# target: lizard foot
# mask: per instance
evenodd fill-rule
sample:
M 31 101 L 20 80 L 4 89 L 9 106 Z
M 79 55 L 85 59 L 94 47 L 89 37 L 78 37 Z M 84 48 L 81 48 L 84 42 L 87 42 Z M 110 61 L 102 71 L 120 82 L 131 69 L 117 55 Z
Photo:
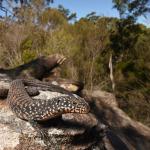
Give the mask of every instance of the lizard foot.
M 39 139 L 46 140 L 47 141 L 49 137 L 48 135 L 48 131 L 42 127 L 41 126 L 39 123 L 33 120 L 29 120 L 29 121 L 32 126 L 36 131 L 37 133 L 36 137 L 41 138 Z

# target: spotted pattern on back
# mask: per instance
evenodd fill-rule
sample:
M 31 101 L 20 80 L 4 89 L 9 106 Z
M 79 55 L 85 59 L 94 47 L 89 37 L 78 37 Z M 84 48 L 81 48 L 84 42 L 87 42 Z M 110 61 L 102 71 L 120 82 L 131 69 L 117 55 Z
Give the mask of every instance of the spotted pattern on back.
M 43 88 L 44 84 L 45 83 L 41 82 L 38 84 L 37 80 L 34 84 L 34 80 L 25 80 L 17 79 L 12 82 L 10 87 L 7 99 L 9 106 L 11 109 L 16 115 L 18 117 L 22 119 L 29 120 L 40 120 L 38 121 L 46 120 L 59 116 L 62 114 L 67 113 L 88 113 L 89 111 L 89 106 L 86 101 L 82 98 L 78 96 L 76 96 L 72 94 L 64 94 L 62 97 L 59 93 L 58 96 L 51 98 L 47 99 L 49 100 L 33 99 L 31 98 L 26 91 L 24 84 L 24 82 L 28 83 L 28 82 L 33 85 L 38 86 L 42 85 Z M 52 88 L 51 85 L 46 85 L 46 87 L 49 87 L 49 91 Z M 51 90 L 54 91 L 54 89 Z

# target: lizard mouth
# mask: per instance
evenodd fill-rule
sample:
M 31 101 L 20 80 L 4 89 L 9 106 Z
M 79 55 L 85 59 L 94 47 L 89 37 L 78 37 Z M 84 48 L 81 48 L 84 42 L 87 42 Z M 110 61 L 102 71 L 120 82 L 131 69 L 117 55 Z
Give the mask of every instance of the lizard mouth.
M 73 113 L 77 113 L 84 114 L 89 113 L 90 109 L 90 106 L 88 104 L 84 104 L 84 107 L 83 104 L 78 104 L 73 110 L 72 108 L 70 112 Z
M 80 113 L 89 113 L 90 109 L 90 106 L 88 105 L 80 109 Z
M 68 113 L 75 113 L 84 114 L 89 113 L 90 109 L 89 105 L 88 104 L 81 107 L 80 106 L 80 105 L 75 106 L 77 107 L 71 108 L 65 108 L 65 112 Z

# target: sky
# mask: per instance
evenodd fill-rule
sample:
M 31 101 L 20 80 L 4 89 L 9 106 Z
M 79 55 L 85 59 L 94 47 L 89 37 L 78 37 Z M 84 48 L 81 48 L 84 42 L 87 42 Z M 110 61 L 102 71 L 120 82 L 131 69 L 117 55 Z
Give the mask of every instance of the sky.
M 53 7 L 57 7 L 60 3 L 61 4 L 66 8 L 70 10 L 72 12 L 76 12 L 77 14 L 77 19 L 81 19 L 79 18 L 84 17 L 89 13 L 93 11 L 97 13 L 97 15 L 113 17 L 119 17 L 119 14 L 117 10 L 113 8 L 113 5 L 112 0 L 54 0 L 54 3 L 50 5 Z M 150 15 L 148 15 L 146 20 L 144 17 L 140 17 L 138 20 L 139 23 L 143 23 L 148 26 L 150 26 Z
M 76 12 L 77 14 L 78 19 L 85 16 L 89 13 L 93 11 L 96 12 L 97 12 L 98 15 L 112 16 L 114 17 L 119 15 L 117 11 L 114 9 L 111 8 L 113 7 L 112 0 L 54 0 L 54 4 L 51 4 L 51 6 L 56 7 L 60 4 L 61 4 L 66 8 L 67 8 L 72 12 Z
M 60 4 L 64 6 L 64 7 L 68 9 L 72 12 L 76 12 L 77 14 L 77 19 L 80 19 L 81 17 L 85 17 L 88 13 L 93 12 L 93 11 L 97 13 L 97 15 L 104 16 L 115 17 L 119 17 L 119 14 L 117 10 L 113 8 L 113 5 L 112 0 L 54 0 L 54 3 L 50 5 L 52 6 L 50 7 L 56 7 Z M 139 23 L 142 23 L 150 27 L 150 14 L 149 14 L 146 20 L 144 17 L 140 17 L 138 20 Z M 0 11 L 0 15 L 4 12 Z

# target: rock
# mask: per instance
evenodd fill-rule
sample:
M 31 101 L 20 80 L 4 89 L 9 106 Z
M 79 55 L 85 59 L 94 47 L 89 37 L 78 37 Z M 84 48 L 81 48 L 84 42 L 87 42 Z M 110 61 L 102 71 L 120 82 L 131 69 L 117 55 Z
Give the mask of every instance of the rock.
M 83 84 L 79 82 L 75 81 L 68 80 L 66 79 L 62 79 L 56 82 L 55 80 L 56 78 L 53 80 L 51 77 L 51 81 L 49 81 L 50 86 L 51 84 L 56 85 L 62 88 L 63 88 L 68 91 L 73 93 L 80 94 L 81 91 L 83 87 Z M 12 80 L 7 77 L 3 75 L 2 74 L 2 78 L 0 75 L 1 79 L 0 77 L 0 98 L 4 99 L 5 98 L 7 97 L 8 92 L 10 84 Z M 34 87 L 26 86 L 27 91 L 30 96 L 35 95 L 39 95 L 34 93 L 37 93 L 36 90 L 33 89 L 37 87 Z M 43 92 L 44 94 L 43 93 L 42 98 L 44 96 L 45 98 L 46 94 L 45 94 L 47 92 L 47 90 L 45 93 L 44 92 L 43 90 L 42 94 Z M 36 92 L 33 92 L 34 91 Z
M 113 99 L 115 97 L 111 97 L 110 94 L 105 94 L 99 95 L 95 93 L 94 96 L 89 94 L 84 96 L 88 97 L 91 109 L 90 114 L 63 114 L 62 117 L 56 118 L 45 122 L 41 122 L 40 125 L 47 131 L 49 136 L 47 141 L 47 139 L 42 140 L 36 136 L 36 132 L 29 123 L 18 118 L 10 111 L 5 100 L 0 101 L 0 150 L 48 150 L 83 150 L 87 149 L 92 150 L 99 150 L 103 149 L 108 150 L 122 150 L 135 149 L 146 150 L 150 149 L 150 129 L 142 124 L 138 122 L 133 120 L 129 117 L 120 109 L 111 103 L 106 103 L 105 100 Z M 36 96 L 35 100 L 39 98 L 47 101 L 51 93 L 47 91 L 43 91 L 42 95 Z M 57 93 L 53 92 L 54 96 Z
M 101 103 L 105 103 L 106 105 L 114 107 L 118 107 L 118 103 L 114 95 L 111 93 L 105 91 L 97 90 L 91 91 L 83 90 L 83 95 L 88 96 L 86 97 L 90 97 L 90 101 L 92 96 L 92 99 L 98 99 Z
M 98 120 L 98 122 L 105 124 L 108 127 L 104 137 L 103 139 L 103 143 L 105 143 L 105 148 L 108 149 L 112 150 L 115 149 L 119 150 L 126 149 L 124 150 L 132 149 L 136 149 L 145 150 L 150 149 L 150 128 L 149 128 L 141 123 L 132 119 L 124 112 L 118 107 L 115 105 L 114 104 L 116 103 L 109 103 L 108 100 L 112 101 L 114 98 L 114 96 L 110 97 L 110 94 L 108 94 L 108 98 L 105 94 L 106 98 L 103 99 L 101 98 L 104 97 L 103 94 L 98 96 L 99 95 L 94 94 L 94 98 L 92 93 L 91 97 L 91 109 L 93 114 L 95 114 L 95 115 Z M 88 95 L 89 100 L 90 99 L 90 95 Z M 98 92 L 99 94 L 101 93 L 99 92 Z
M 0 141 L 0 150 L 2 150 L 8 148 L 20 150 L 25 149 L 31 149 L 36 147 L 37 148 L 42 150 L 47 148 L 52 149 L 61 149 L 62 146 L 65 149 L 69 149 L 67 148 L 72 147 L 72 149 L 84 149 L 89 147 L 93 144 L 95 143 L 95 139 L 89 141 L 89 139 L 91 131 L 87 133 L 87 129 L 83 127 L 85 126 L 80 127 L 80 124 L 79 126 L 75 120 L 75 123 L 71 117 L 71 121 L 68 117 L 67 120 L 69 122 L 66 122 L 61 118 L 50 120 L 46 123 L 47 122 L 43 123 L 43 128 L 44 128 L 49 131 L 48 132 L 49 136 L 49 141 L 44 141 L 38 138 L 34 138 L 36 135 L 36 133 L 29 123 L 20 119 L 16 118 L 6 105 L 1 105 L 0 110 L 0 128 L 0 139 L 4 139 Z M 90 116 L 89 116 L 90 119 L 92 117 Z M 68 113 L 67 116 L 69 115 Z M 88 114 L 87 117 L 88 118 Z
M 52 84 L 57 85 L 73 93 L 80 94 L 80 93 L 83 89 L 84 88 L 84 84 L 82 82 L 66 79 L 60 78 L 56 78 L 48 77 L 50 78 L 46 78 L 43 80 Z
M 0 139 L 4 139 L 5 140 L 0 140 L 0 150 L 7 149 L 17 150 L 34 149 L 42 149 L 40 150 L 49 149 L 70 149 L 74 150 L 83 149 L 83 150 L 89 148 L 97 142 L 97 138 L 99 134 L 96 130 L 95 126 L 99 125 L 97 120 L 93 114 L 63 114 L 62 117 L 51 119 L 47 121 L 39 123 L 43 129 L 45 129 L 48 133 L 48 140 L 46 139 L 41 140 L 41 139 L 36 136 L 36 134 L 37 134 L 32 126 L 26 121 L 20 119 L 15 116 L 8 107 L 6 101 L 4 100 L 5 101 L 0 101 L 0 128 L 1 126 L 0 135 Z M 55 97 L 56 92 L 43 91 L 42 95 L 36 96 L 35 95 L 34 100 L 39 99 L 48 100 L 50 95 L 54 94 Z
M 43 56 L 39 57 L 29 62 L 16 67 L 17 68 L 6 69 L 0 68 L 0 74 L 6 76 L 6 77 L 11 79 L 24 78 L 35 78 L 41 80 L 45 77 L 49 76 L 52 70 L 62 64 L 66 59 L 63 55 L 57 54 L 53 54 L 55 55 Z
M 90 128 L 94 127 L 98 125 L 98 121 L 93 114 L 89 113 L 90 114 L 73 114 L 69 113 L 67 114 L 63 114 L 62 117 L 63 120 L 71 123 L 77 123 L 82 126 L 84 126 L 88 128 Z

